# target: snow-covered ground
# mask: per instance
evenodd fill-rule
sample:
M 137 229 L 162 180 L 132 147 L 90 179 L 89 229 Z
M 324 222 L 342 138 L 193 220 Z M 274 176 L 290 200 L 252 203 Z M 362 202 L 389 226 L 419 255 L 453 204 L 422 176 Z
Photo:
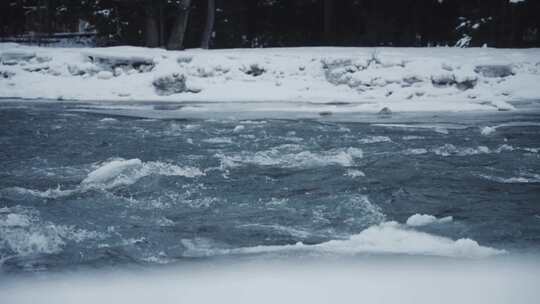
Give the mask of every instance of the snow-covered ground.
M 199 109 L 218 107 L 221 102 L 249 103 L 255 111 L 273 110 L 298 111 L 315 111 L 344 112 L 349 111 L 378 112 L 386 106 L 392 111 L 440 111 L 513 110 L 509 101 L 540 99 L 540 49 L 442 48 L 307 48 L 204 50 L 170 51 L 131 47 L 95 48 L 45 48 L 25 46 L 4 42 L 0 47 L 0 97 L 37 98 L 60 100 L 214 102 Z

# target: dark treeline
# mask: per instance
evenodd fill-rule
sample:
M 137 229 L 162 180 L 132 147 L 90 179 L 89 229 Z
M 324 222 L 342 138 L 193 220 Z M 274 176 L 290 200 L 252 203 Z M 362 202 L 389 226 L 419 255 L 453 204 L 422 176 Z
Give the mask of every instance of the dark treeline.
M 421 46 L 448 45 L 508 47 L 540 47 L 540 0 L 314 0 L 84 0 L 80 1 L 64 0 L 0 0 L 0 37 L 10 37 L 31 33 L 48 34 L 58 32 L 73 32 L 83 30 L 96 30 L 99 45 L 112 45 L 125 44 L 176 49 L 199 47 L 208 48 L 303 46 L 335 45 L 340 46 Z

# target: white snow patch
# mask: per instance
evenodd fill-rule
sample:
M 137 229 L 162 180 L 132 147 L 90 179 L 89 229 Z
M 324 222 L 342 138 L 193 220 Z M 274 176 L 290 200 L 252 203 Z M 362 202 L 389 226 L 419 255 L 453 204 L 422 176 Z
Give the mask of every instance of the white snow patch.
M 0 55 L 7 64 L 2 67 L 11 74 L 10 81 L 0 81 L 0 97 L 56 99 L 61 96 L 65 100 L 90 100 L 208 102 L 198 107 L 186 107 L 185 111 L 206 111 L 220 108 L 219 103 L 241 102 L 240 110 L 265 111 L 311 111 L 319 113 L 356 112 L 377 112 L 386 107 L 394 112 L 413 111 L 460 111 L 514 109 L 507 101 L 540 98 L 537 85 L 540 81 L 540 74 L 536 65 L 540 56 L 540 49 L 523 49 L 517 50 L 482 48 L 376 48 L 337 48 L 288 48 L 213 50 L 187 50 L 182 52 L 132 47 L 119 47 L 88 49 L 80 48 L 48 48 L 18 45 L 11 43 L 0 43 Z M 190 87 L 185 90 L 173 90 L 170 96 L 154 88 L 153 83 L 157 76 L 172 75 L 181 71 Z M 489 77 L 475 70 L 479 66 L 510 66 L 513 74 L 502 77 Z M 377 60 L 373 61 L 375 51 Z
M 114 76 L 112 72 L 106 71 L 101 71 L 97 74 L 97 78 L 103 80 L 108 80 L 113 78 Z

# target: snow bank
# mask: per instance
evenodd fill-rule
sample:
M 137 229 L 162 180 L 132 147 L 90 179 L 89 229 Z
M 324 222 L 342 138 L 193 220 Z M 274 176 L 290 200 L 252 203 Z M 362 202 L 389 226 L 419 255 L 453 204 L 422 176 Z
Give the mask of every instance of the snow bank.
M 120 47 L 89 49 L 40 48 L 0 42 L 0 97 L 37 98 L 68 100 L 84 100 L 206 102 L 281 102 L 278 110 L 333 112 L 358 111 L 378 112 L 385 107 L 390 111 L 512 110 L 508 101 L 526 99 L 540 99 L 540 91 L 535 84 L 540 83 L 540 50 L 434 48 L 294 48 L 272 49 L 190 50 L 180 52 L 130 47 Z M 253 110 L 269 110 L 266 106 L 262 109 L 255 106 Z

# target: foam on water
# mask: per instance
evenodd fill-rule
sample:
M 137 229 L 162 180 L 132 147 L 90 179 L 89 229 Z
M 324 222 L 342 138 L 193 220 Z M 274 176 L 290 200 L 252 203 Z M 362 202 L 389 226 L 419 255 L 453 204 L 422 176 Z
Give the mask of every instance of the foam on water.
M 119 158 L 106 161 L 100 164 L 81 181 L 80 185 L 73 189 L 62 190 L 60 186 L 43 191 L 23 188 L 21 187 L 14 187 L 6 190 L 12 190 L 22 194 L 27 194 L 38 197 L 54 199 L 88 191 L 88 190 L 97 189 L 107 190 L 122 186 L 132 185 L 142 178 L 150 175 L 177 176 L 192 178 L 205 175 L 205 173 L 194 167 L 182 167 L 172 164 L 157 161 L 143 162 L 139 159 L 130 159 L 128 160 Z
M 495 127 L 491 127 L 487 126 L 482 128 L 481 129 L 480 131 L 482 135 L 487 136 L 488 136 L 494 133 L 495 131 L 496 133 L 496 129 Z
M 499 183 L 510 184 L 519 184 L 536 183 L 540 183 L 540 174 L 538 174 L 526 173 L 521 176 L 513 177 L 503 177 L 480 174 L 479 176 L 485 179 Z
M 421 131 L 419 130 L 432 131 L 441 134 L 449 134 L 449 130 L 455 130 L 466 129 L 467 127 L 462 125 L 454 124 L 372 124 L 372 126 L 379 127 L 389 128 L 394 129 L 401 129 L 408 130 Z
M 16 187 L 5 189 L 2 191 L 13 191 L 20 194 L 24 195 L 28 195 L 41 198 L 46 198 L 55 199 L 68 196 L 73 194 L 79 192 L 79 188 L 75 189 L 68 190 L 62 190 L 60 186 L 55 187 L 57 188 L 51 188 L 43 191 L 31 189 L 20 187 Z
M 299 238 L 306 238 L 311 237 L 312 233 L 308 231 L 295 228 L 275 224 L 271 225 L 263 224 L 244 224 L 237 227 L 252 230 L 270 230 L 279 233 L 288 235 Z
M 114 159 L 101 164 L 97 169 L 92 172 L 82 181 L 81 185 L 85 188 L 101 188 L 108 189 L 123 185 L 130 185 L 135 183 L 142 178 L 150 175 L 179 176 L 187 177 L 191 178 L 204 175 L 202 171 L 197 168 L 189 167 L 182 167 L 175 165 L 157 161 L 143 162 L 139 159 L 132 159 L 128 160 L 122 159 Z
M 422 136 L 409 135 L 407 136 L 403 136 L 402 139 L 407 141 L 418 140 L 422 140 L 426 138 Z
M 385 136 L 370 136 L 368 137 L 367 137 L 360 139 L 360 142 L 364 144 L 368 144 L 379 143 L 390 142 L 392 141 L 389 137 Z
M 345 176 L 352 177 L 350 178 L 364 177 L 366 176 L 364 172 L 359 170 L 351 169 L 349 169 L 345 174 Z
M 481 135 L 488 136 L 492 135 L 493 134 L 499 129 L 503 128 L 520 127 L 540 127 L 540 123 L 536 122 L 528 122 L 525 121 L 521 122 L 513 122 L 505 123 L 493 126 L 489 126 L 481 127 L 480 130 Z
M 424 148 L 413 148 L 411 149 L 407 149 L 405 152 L 405 154 L 410 155 L 418 155 L 427 154 L 428 152 L 428 150 Z
M 104 118 L 99 121 L 101 122 L 118 122 L 118 120 L 114 118 L 106 117 L 108 118 Z
M 73 226 L 57 225 L 51 222 L 42 220 L 39 213 L 36 210 L 19 206 L 10 208 L 4 208 L 0 209 L 0 259 L 6 260 L 11 257 L 27 256 L 37 254 L 51 254 L 60 252 L 67 242 L 74 242 L 79 243 L 87 240 L 103 238 L 104 234 L 77 228 Z
M 213 144 L 232 144 L 233 142 L 233 140 L 231 138 L 227 137 L 213 137 L 215 138 L 204 139 L 203 142 Z
M 504 148 L 500 148 L 493 150 L 486 146 L 470 147 L 457 147 L 452 144 L 444 144 L 444 145 L 432 148 L 410 148 L 402 152 L 407 155 L 421 155 L 425 154 L 432 153 L 436 155 L 445 157 L 454 156 L 471 156 L 475 155 L 495 153 L 499 153 L 504 150 Z
M 244 129 L 245 131 L 245 126 L 241 125 L 237 125 L 233 130 L 234 133 L 238 133 L 243 131 Z
M 347 167 L 354 165 L 355 159 L 364 157 L 361 149 L 352 147 L 344 149 L 338 149 L 317 153 L 309 151 L 299 150 L 299 145 L 283 145 L 267 150 L 253 153 L 243 152 L 238 154 L 232 155 L 217 154 L 216 156 L 220 159 L 222 168 L 232 168 L 244 165 L 273 166 L 285 168 L 305 168 L 320 167 L 332 165 L 337 165 Z
M 446 157 L 447 156 L 455 155 L 460 156 L 466 156 L 482 154 L 488 154 L 491 152 L 489 148 L 485 146 L 479 146 L 475 148 L 467 147 L 457 147 L 451 144 L 445 144 L 445 145 L 431 149 L 432 152 L 437 155 Z

